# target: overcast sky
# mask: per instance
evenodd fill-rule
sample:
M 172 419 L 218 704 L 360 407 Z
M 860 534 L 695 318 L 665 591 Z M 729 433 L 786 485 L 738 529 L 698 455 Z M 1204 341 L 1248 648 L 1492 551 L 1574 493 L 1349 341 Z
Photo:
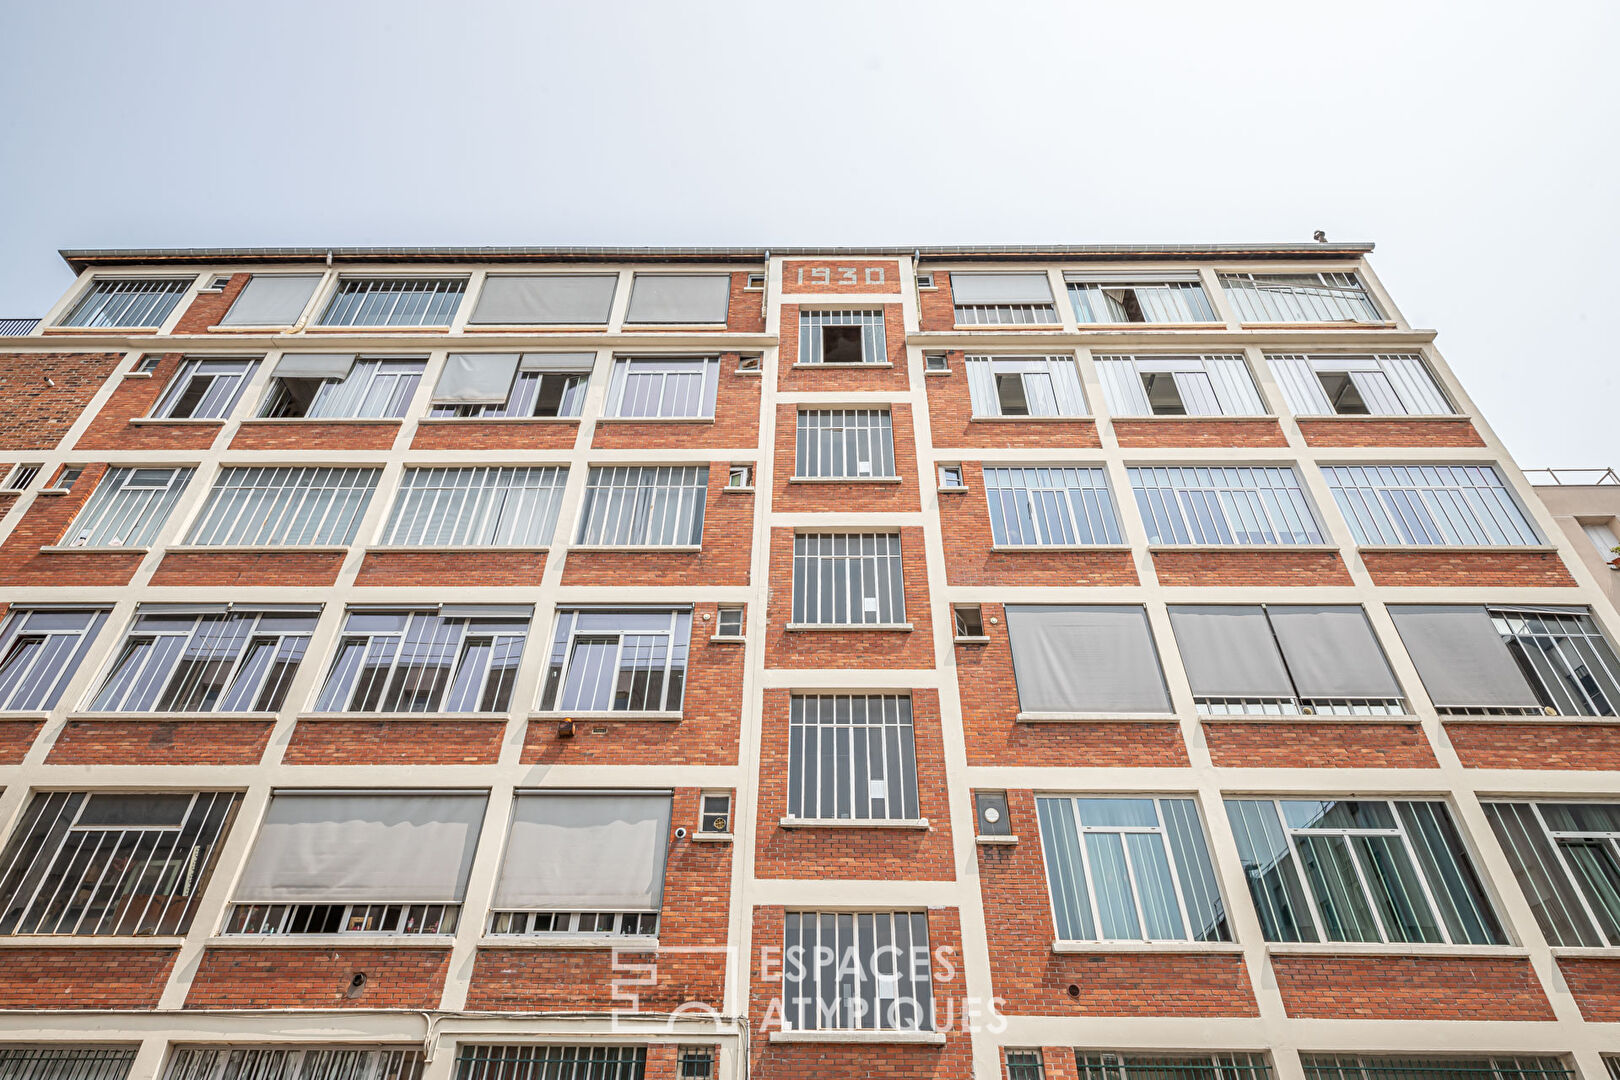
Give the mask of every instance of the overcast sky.
M 928 3 L 474 2 L 109 3 L 98 0 L 0 0 L 0 315 L 39 315 L 71 281 L 55 250 L 67 247 L 422 244 L 866 244 L 1300 241 L 1320 227 L 1334 240 L 1375 240 L 1374 266 L 1414 325 L 1440 329 L 1439 346 L 1522 464 L 1620 464 L 1615 337 L 1601 329 L 1615 297 L 1620 117 L 1620 4 L 1559 2 L 1125 3 Z

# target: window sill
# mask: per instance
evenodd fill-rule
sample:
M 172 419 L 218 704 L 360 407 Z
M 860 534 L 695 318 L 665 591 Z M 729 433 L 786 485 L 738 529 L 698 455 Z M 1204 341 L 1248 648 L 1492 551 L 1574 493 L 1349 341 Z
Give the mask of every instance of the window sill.
M 222 418 L 177 418 L 137 417 L 127 421 L 130 425 L 141 426 L 146 425 L 223 426 L 226 421 Z
M 292 323 L 277 323 L 275 324 L 238 324 L 228 325 L 218 324 L 207 326 L 204 332 L 213 333 L 277 334 L 290 331 Z M 220 295 L 224 290 L 200 290 L 198 295 Z
M 524 417 L 433 417 L 429 416 L 418 419 L 418 425 L 495 424 L 578 424 L 582 421 L 580 417 L 542 417 L 538 416 Z
M 754 486 L 727 486 L 721 489 L 721 494 L 753 494 L 756 490 Z
M 1014 719 L 1021 723 L 1063 723 L 1074 722 L 1159 723 L 1172 724 L 1179 723 L 1180 718 L 1174 714 L 1160 713 L 1135 713 L 1124 711 L 1086 712 L 1033 712 L 1019 711 Z
M 768 1041 L 772 1043 L 821 1043 L 943 1045 L 947 1042 L 945 1032 L 923 1031 L 844 1030 L 788 1031 L 776 1030 L 769 1033 Z
M 1062 955 L 1145 953 L 1199 954 L 1238 953 L 1242 951 L 1242 946 L 1234 942 L 1148 941 L 1060 941 L 1052 942 L 1051 953 Z
M 827 829 L 870 829 L 927 830 L 931 828 L 929 819 L 803 819 L 784 816 L 779 819 L 779 825 L 784 829 L 804 828 Z
M 1267 551 L 1300 552 L 1336 552 L 1340 550 L 1339 545 L 1322 543 L 1290 544 L 1173 544 L 1151 543 L 1146 546 L 1149 552 L 1169 551 L 1196 552 L 1263 552 Z
M 1513 715 L 1485 713 L 1440 713 L 1439 720 L 1443 723 L 1465 722 L 1470 723 L 1580 725 L 1605 726 L 1620 726 L 1620 718 L 1597 716 L 1579 716 L 1536 714 Z
M 938 370 L 940 369 L 924 370 L 925 376 L 948 376 L 952 374 L 951 369 Z
M 348 333 L 391 334 L 396 335 L 420 332 L 448 332 L 449 324 L 418 325 L 414 324 L 386 325 L 322 325 L 308 325 L 308 331 L 331 333 Z
M 670 552 L 674 553 L 693 552 L 700 552 L 702 548 L 701 544 L 693 545 L 605 545 L 575 544 L 568 547 L 569 552 L 611 551 L 624 552 Z
M 164 552 L 181 553 L 258 553 L 281 552 L 312 553 L 343 553 L 349 550 L 348 545 L 192 545 L 183 544 L 166 547 Z
M 969 486 L 965 485 L 943 486 L 938 487 L 937 491 L 942 494 L 964 494 L 971 490 Z
M 1065 422 L 1069 423 L 1095 420 L 1091 415 L 1024 416 L 970 416 L 970 423 L 1044 423 Z
M 710 636 L 708 640 L 712 643 L 729 644 L 741 644 L 746 642 L 746 637 L 742 635 L 723 635 L 715 634 Z
M 694 842 L 703 843 L 734 843 L 734 833 L 709 833 L 695 832 L 690 834 L 689 839 Z
M 1008 835 L 977 835 L 975 839 L 977 844 L 984 845 L 1016 845 L 1019 841 L 1019 837 L 1013 833 Z
M 179 948 L 187 940 L 181 936 L 148 936 L 126 935 L 122 936 L 58 935 L 19 935 L 0 938 L 0 950 L 9 949 L 51 947 L 61 948 L 152 947 Z
M 655 333 L 676 329 L 687 330 L 725 330 L 728 324 L 724 322 L 708 323 L 666 323 L 634 324 L 627 322 L 623 324 L 623 331 L 631 331 Z
M 1061 331 L 1065 328 L 1061 322 L 1052 323 L 991 323 L 953 324 L 953 330 L 966 332 L 983 331 L 999 333 L 1010 330 L 1015 331 L 1041 331 L 1052 332 Z
M 1239 324 L 1243 329 L 1282 329 L 1317 328 L 1342 329 L 1398 329 L 1394 322 L 1366 322 L 1355 320 L 1329 321 L 1259 322 L 1253 323 L 1243 322 Z
M 992 640 L 988 635 L 978 635 L 976 636 L 959 636 L 953 637 L 953 642 L 957 644 L 968 644 L 972 645 L 987 644 Z
M 24 710 L 0 710 L 0 721 L 47 720 L 51 713 L 47 710 Z
M 372 417 L 250 417 L 238 421 L 241 427 L 280 424 L 353 424 L 378 426 L 389 425 L 398 426 L 402 424 L 404 418 Z
M 306 712 L 297 714 L 295 719 L 314 721 L 453 721 L 498 720 L 503 722 L 511 715 L 507 711 L 478 713 L 466 712 L 409 712 L 353 711 L 349 712 Z
M 160 328 L 151 326 L 139 327 L 124 327 L 106 326 L 90 327 L 68 326 L 37 327 L 35 334 L 49 334 L 97 336 L 104 336 L 114 334 L 157 334 Z
M 569 323 L 490 324 L 479 324 L 468 322 L 464 332 L 471 333 L 502 332 L 507 333 L 529 333 L 540 331 L 551 333 L 567 332 L 586 333 L 599 333 L 605 331 L 608 324 L 604 322 L 583 324 Z
M 1453 413 L 1439 414 L 1330 414 L 1295 414 L 1296 419 L 1322 420 L 1320 419 L 1354 422 L 1402 421 L 1414 420 L 1444 420 L 1448 421 L 1469 420 L 1468 416 Z
M 869 476 L 839 477 L 805 477 L 793 476 L 787 481 L 791 484 L 805 484 L 809 485 L 824 484 L 840 485 L 845 484 L 859 484 L 898 485 L 902 482 L 902 478 L 898 476 L 887 477 Z
M 220 711 L 204 712 L 157 711 L 137 712 L 84 711 L 67 713 L 66 719 L 70 721 L 93 721 L 116 722 L 139 721 L 171 721 L 178 722 L 201 721 L 273 721 L 279 717 L 279 713 L 260 711 L 226 712 Z
M 577 711 L 573 712 L 552 711 L 530 713 L 528 719 L 532 721 L 555 721 L 572 720 L 576 722 L 587 721 L 641 721 L 678 722 L 683 719 L 683 713 L 678 711 Z
M 1346 956 L 1371 955 L 1414 956 L 1489 957 L 1525 958 L 1529 956 L 1529 949 L 1507 945 L 1467 945 L 1424 943 L 1268 942 L 1265 946 L 1268 953 L 1275 955 Z
M 479 939 L 476 947 L 480 949 L 498 948 L 595 950 L 604 949 L 626 948 L 635 951 L 653 951 L 659 949 L 659 938 L 653 937 L 622 935 L 487 935 Z
M 862 623 L 844 624 L 814 624 L 792 623 L 787 624 L 784 629 L 789 632 L 860 632 L 865 631 L 888 632 L 910 632 L 914 630 L 914 625 L 908 622 L 895 624 L 866 624 Z
M 446 545 L 440 546 L 418 545 L 373 545 L 363 549 L 368 554 L 374 552 L 385 553 L 500 552 L 549 552 L 550 545 Z
M 149 547 L 107 545 L 97 546 L 81 545 L 77 546 L 65 545 L 45 545 L 39 549 L 41 553 L 131 553 L 144 554 L 150 551 Z M 66 490 L 55 493 L 66 494 Z M 51 493 L 42 490 L 41 494 Z
M 1620 954 L 1620 950 L 1611 947 L 1552 946 L 1548 950 L 1554 958 L 1589 959 L 1602 959 L 1613 960 Z
M 1423 721 L 1420 717 L 1410 714 L 1391 715 L 1341 714 L 1316 713 L 1312 714 L 1226 714 L 1214 715 L 1199 713 L 1198 718 L 1201 722 L 1211 724 L 1236 723 L 1314 723 L 1419 725 Z
M 597 425 L 632 424 L 689 425 L 712 424 L 716 422 L 714 417 L 644 417 L 605 416 L 597 418 Z
M 1109 417 L 1114 420 L 1124 420 L 1137 421 L 1146 420 L 1171 424 L 1194 424 L 1202 422 L 1234 420 L 1275 420 L 1279 418 L 1272 414 L 1233 414 L 1187 415 L 1135 414 L 1122 414 L 1112 413 Z
M 892 362 L 886 361 L 874 362 L 842 363 L 814 363 L 796 362 L 789 366 L 793 369 L 840 370 L 891 369 L 895 366 Z
M 455 934 L 380 934 L 353 933 L 349 934 L 223 934 L 208 938 L 204 945 L 209 948 L 262 948 L 266 946 L 340 948 L 347 949 L 384 947 L 394 949 L 400 948 L 449 949 L 455 940 Z
M 63 496 L 70 493 L 71 489 L 67 488 L 45 487 L 38 490 L 37 495 L 42 496 Z M 16 494 L 21 494 L 21 491 Z
M 1001 553 L 1081 552 L 1094 551 L 1116 551 L 1129 552 L 1133 548 L 1128 544 L 1041 544 L 1019 545 L 993 544 L 990 551 Z
M 150 371 L 129 371 L 122 374 L 124 378 L 133 378 L 148 379 L 152 378 L 154 373 Z
M 1123 331 L 1162 330 L 1201 330 L 1222 329 L 1225 325 L 1224 321 L 1216 320 L 1181 323 L 1167 322 L 1078 322 L 1077 326 L 1082 333 L 1094 330 Z
M 1385 553 L 1432 553 L 1445 554 L 1468 553 L 1553 553 L 1559 550 L 1556 545 L 1538 544 L 1526 545 L 1368 545 L 1356 547 L 1358 552 Z

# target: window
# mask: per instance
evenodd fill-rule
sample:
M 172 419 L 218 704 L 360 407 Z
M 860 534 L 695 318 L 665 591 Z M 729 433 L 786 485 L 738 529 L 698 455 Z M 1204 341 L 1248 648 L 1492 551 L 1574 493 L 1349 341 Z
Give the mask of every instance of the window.
M 957 639 L 978 639 L 986 637 L 981 605 L 973 604 L 960 604 L 952 606 L 954 633 Z
M 566 467 L 508 467 L 406 468 L 383 538 L 384 545 L 423 547 L 545 547 L 552 542 L 567 475 Z
M 1616 556 L 1615 548 L 1620 545 L 1620 540 L 1614 532 L 1613 524 L 1614 518 L 1607 522 L 1581 522 L 1583 531 L 1603 559 L 1607 561 Z
M 752 490 L 752 466 L 744 464 L 740 465 L 731 465 L 728 470 L 727 488 L 733 490 Z
M 375 468 L 281 467 L 222 468 L 186 543 L 194 545 L 283 546 L 344 545 L 351 543 L 372 497 L 381 470 Z
M 731 833 L 731 793 L 703 793 L 700 817 L 700 831 L 705 834 L 724 835 Z
M 801 820 L 875 820 L 908 821 L 920 819 L 911 701 L 906 695 L 792 695 L 790 709 L 787 818 Z
M 746 288 L 750 290 L 763 290 L 766 286 L 767 275 L 763 273 L 750 273 L 747 277 Z
M 798 364 L 876 364 L 888 362 L 883 310 L 834 310 L 800 309 Z
M 1484 808 L 1545 937 L 1553 947 L 1612 947 L 1620 944 L 1620 825 L 1620 803 L 1504 802 L 1486 804 Z
M 254 607 L 245 605 L 142 604 L 106 679 L 89 706 L 91 711 L 134 712 L 269 712 L 279 710 L 306 649 L 320 608 L 283 605 Z
M 1115 416 L 1259 416 L 1267 413 L 1242 355 L 1197 355 L 1175 356 L 1143 355 L 1108 355 L 1095 358 L 1108 408 Z
M 230 792 L 156 793 L 48 791 L 34 793 L 0 859 L 0 934 L 19 935 L 169 936 L 186 933 L 214 866 L 216 847 L 231 823 L 240 795 Z
M 576 544 L 615 546 L 695 546 L 701 544 L 708 475 L 708 466 L 615 466 L 590 468 Z
M 783 984 L 783 1030 L 933 1030 L 934 1019 L 926 912 L 787 912 L 784 921 Z
M 18 463 L 12 469 L 6 481 L 6 490 L 19 491 L 24 490 L 36 479 L 44 463 Z
M 67 533 L 67 544 L 74 547 L 144 547 L 150 544 L 166 521 L 193 473 L 191 468 L 152 468 L 114 467 L 108 469 Z
M 249 280 L 219 323 L 224 326 L 287 326 L 296 323 L 303 313 L 321 280 L 321 274 L 255 275 Z
M 637 273 L 634 277 L 626 318 L 626 324 L 726 324 L 728 315 L 730 283 L 729 274 L 647 274 Z
M 1103 468 L 1017 467 L 985 467 L 983 473 L 994 542 L 997 546 L 1028 546 L 1120 544 L 1120 530 Z
M 422 360 L 356 359 L 353 355 L 283 354 L 275 369 L 272 387 L 259 416 L 270 418 L 342 419 L 361 418 L 400 418 L 408 410 L 425 366 Z
M 210 280 L 206 289 L 199 291 L 214 292 L 222 292 L 229 284 L 231 280 L 231 275 L 214 275 Z
M 347 1045 L 342 1048 L 324 1049 L 302 1049 L 294 1047 L 177 1048 L 173 1051 L 164 1080 L 291 1080 L 296 1077 L 312 1080 L 420 1080 L 423 1068 L 423 1053 L 419 1050 L 389 1048 L 367 1049 Z
M 726 638 L 742 638 L 744 631 L 744 606 L 721 605 L 718 609 L 718 618 L 714 636 Z
M 677 712 L 681 709 L 687 669 L 692 615 L 688 608 L 645 609 L 560 609 L 540 705 L 541 711 L 582 712 Z
M 1576 1080 L 1576 1074 L 1557 1058 L 1485 1056 L 1404 1058 L 1324 1055 L 1300 1053 L 1305 1080 Z
M 1620 659 L 1586 608 L 1447 605 L 1390 606 L 1388 610 L 1434 705 L 1443 714 L 1481 713 L 1515 715 L 1614 716 L 1620 699 Z
M 142 355 L 132 370 L 133 373 L 148 375 L 152 374 L 163 359 L 162 354 L 151 353 Z
M 492 904 L 491 935 L 578 935 L 653 936 L 657 931 L 670 833 L 672 799 L 668 792 L 519 791 L 514 801 L 512 822 Z
M 607 1046 L 596 1044 L 588 1046 L 530 1045 L 498 1046 L 463 1044 L 457 1063 L 456 1080 L 644 1080 L 646 1046 Z
M 468 418 L 491 419 L 524 418 L 573 418 L 581 415 L 595 355 L 591 353 L 525 353 L 504 355 L 517 357 L 515 376 L 508 376 L 497 401 L 494 395 L 481 399 L 475 394 L 448 401 L 443 395 L 443 379 L 436 391 L 430 415 L 435 418 Z M 481 354 L 480 360 L 493 361 L 501 354 Z
M 213 360 L 186 358 L 151 414 L 153 419 L 222 419 L 230 415 L 241 395 L 258 361 L 254 359 Z
M 935 288 L 934 276 L 932 272 L 918 272 L 916 276 L 916 286 L 920 289 L 930 289 Z
M 466 284 L 465 278 L 346 278 L 339 281 L 335 291 L 317 325 L 374 327 L 393 326 L 449 326 L 460 304 Z
M 1421 356 L 1414 354 L 1340 355 L 1267 354 L 1266 358 L 1275 373 L 1284 398 L 1295 415 L 1450 415 L 1455 412 Z
M 1272 1067 L 1264 1056 L 1258 1054 L 1228 1053 L 1180 1055 L 1169 1057 L 1130 1055 L 1076 1053 L 1077 1080 L 1158 1080 L 1172 1076 L 1179 1080 L 1272 1080 Z M 1383 1080 L 1398 1080 L 1392 1076 Z
M 755 374 L 760 373 L 762 369 L 762 357 L 758 355 L 742 355 L 738 359 L 737 373 L 742 374 L 746 373 Z
M 1043 1080 L 1044 1076 L 1042 1055 L 1039 1050 L 1007 1050 L 1006 1055 L 1007 1080 Z
M 1241 321 L 1245 323 L 1304 323 L 1337 322 L 1382 323 L 1384 318 L 1365 287 L 1353 271 L 1285 274 L 1220 274 L 1220 280 Z
M 224 930 L 229 934 L 445 934 L 454 933 L 485 811 L 485 792 L 369 791 L 275 791 L 235 892 Z
M 1151 544 L 1232 545 L 1320 544 L 1324 540 L 1296 474 L 1291 467 L 1132 467 L 1128 472 Z
M 1432 801 L 1345 801 L 1228 799 L 1225 805 L 1266 941 L 1394 942 L 1399 943 L 1502 944 L 1506 941 L 1446 805 Z
M 1294 605 L 1173 605 L 1168 610 L 1183 662 L 1200 712 L 1206 715 L 1403 715 L 1407 712 L 1402 695 L 1363 610 L 1358 606 Z
M 11 606 L 0 620 L 0 710 L 28 711 L 54 708 L 106 619 L 106 611 L 83 609 L 31 608 Z
M 944 491 L 965 491 L 967 487 L 962 466 L 958 464 L 940 465 L 938 471 L 938 478 L 939 488 Z
M 794 539 L 792 623 L 802 625 L 902 625 L 906 619 L 902 572 L 901 541 L 899 534 L 814 534 L 797 534 Z
M 1172 712 L 1152 633 L 1144 607 L 1124 605 L 1009 605 L 1005 610 L 1021 713 L 1033 714 L 1148 713 L 1160 714 Z
M 89 328 L 155 328 L 162 325 L 194 281 L 191 277 L 174 279 L 138 277 L 96 279 L 59 325 L 66 327 Z
M 964 362 L 968 383 L 973 417 L 1084 416 L 1086 409 L 1077 368 L 1073 356 L 1019 357 L 967 356 Z
M 22 1080 L 125 1080 L 138 1050 L 134 1047 L 76 1046 L 55 1045 L 50 1047 L 0 1047 L 0 1076 Z
M 474 325 L 566 325 L 599 326 L 608 322 L 618 279 L 617 274 L 492 275 L 487 276 L 469 322 Z
M 1049 325 L 1060 323 L 1046 273 L 979 273 L 951 272 L 950 277 L 955 323 L 959 325 Z
M 687 419 L 714 418 L 719 358 L 621 358 L 615 361 L 606 404 L 606 415 L 615 418 L 642 418 Z
M 851 479 L 892 478 L 896 476 L 891 415 L 888 409 L 842 409 L 838 410 L 802 410 L 797 413 L 795 479 Z
M 52 487 L 55 491 L 68 491 L 72 489 L 84 471 L 84 467 L 75 465 L 64 465 L 58 472 Z
M 336 655 L 315 709 L 322 712 L 449 713 L 498 713 L 508 708 L 533 611 L 529 606 L 443 605 L 439 609 L 414 611 L 359 609 L 349 610 Z
M 1077 321 L 1082 324 L 1100 323 L 1109 324 L 1142 323 L 1177 324 L 1217 322 L 1217 317 L 1204 292 L 1197 271 L 1183 273 L 1154 275 L 1114 275 L 1075 273 L 1065 274 L 1068 295 Z
M 925 372 L 934 373 L 949 372 L 948 355 L 944 353 L 925 353 L 924 358 L 924 366 Z
M 990 791 L 974 793 L 974 802 L 977 825 L 976 829 L 978 836 L 1011 836 L 1012 832 L 1008 799 L 1005 791 Z
M 1386 465 L 1382 466 L 1323 466 L 1326 479 L 1358 545 L 1535 545 L 1541 540 L 1496 468 L 1490 466 Z

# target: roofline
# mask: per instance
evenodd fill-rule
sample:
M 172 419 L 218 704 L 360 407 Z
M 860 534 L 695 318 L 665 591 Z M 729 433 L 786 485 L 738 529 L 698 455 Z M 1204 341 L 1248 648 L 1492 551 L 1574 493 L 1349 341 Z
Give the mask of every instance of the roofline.
M 175 248 L 65 249 L 58 253 L 76 273 L 97 265 L 331 261 L 335 262 L 404 261 L 459 262 L 524 261 L 713 262 L 761 262 L 769 255 L 808 256 L 917 256 L 938 260 L 986 261 L 1061 258 L 1066 260 L 1212 258 L 1231 259 L 1353 257 L 1372 252 L 1373 243 L 1322 243 L 1314 242 L 1277 244 L 1187 244 L 975 245 L 834 247 L 573 247 L 527 246 Z

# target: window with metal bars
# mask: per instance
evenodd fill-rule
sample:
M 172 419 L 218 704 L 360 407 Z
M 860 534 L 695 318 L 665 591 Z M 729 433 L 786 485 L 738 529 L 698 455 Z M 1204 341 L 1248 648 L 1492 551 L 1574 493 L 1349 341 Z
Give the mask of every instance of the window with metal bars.
M 1076 1051 L 1077 1080 L 1270 1080 L 1272 1068 L 1268 1059 L 1259 1054 L 1226 1053 L 1166 1056 L 1125 1055 L 1088 1053 Z
M 5 486 L 7 490 L 14 491 L 26 490 L 38 475 L 43 467 L 43 463 L 17 463 L 11 470 L 6 480 Z
M 1165 323 L 1174 324 L 1216 322 L 1217 317 L 1195 274 L 1188 280 L 1087 280 L 1083 277 L 1066 279 L 1067 289 L 1076 320 L 1083 324 Z
M 642 609 L 559 609 L 540 707 L 543 711 L 588 712 L 673 712 L 681 710 L 687 671 L 692 614 L 690 608 L 650 608 Z
M 231 413 L 245 388 L 257 363 L 258 359 L 212 359 L 186 358 L 152 411 L 151 417 L 157 419 L 224 419 Z
M 1501 944 L 1507 941 L 1446 804 L 1436 801 L 1227 799 L 1226 807 L 1250 890 L 1267 941 L 1313 941 L 1395 943 Z
M 114 467 L 108 469 L 67 532 L 67 545 L 75 547 L 145 547 L 151 543 L 168 518 L 194 471 L 190 468 L 158 468 Z
M 279 710 L 306 649 L 320 610 L 318 606 L 259 606 L 142 604 L 103 684 L 88 708 L 118 712 L 226 712 Z
M 410 406 L 425 366 L 425 361 L 364 358 L 356 361 L 344 379 L 276 377 L 259 416 L 267 418 L 344 419 L 382 419 L 403 417 Z
M 1335 322 L 1382 323 L 1384 319 L 1368 290 L 1354 272 L 1322 272 L 1318 273 L 1268 274 L 1233 273 L 1220 275 L 1220 281 L 1241 321 L 1245 323 L 1302 323 Z
M 714 1049 L 709 1047 L 688 1047 L 682 1049 L 678 1061 L 678 1077 L 682 1080 L 712 1080 L 714 1073 Z
M 343 1047 L 313 1049 L 265 1047 L 240 1048 L 224 1047 L 186 1047 L 172 1052 L 163 1080 L 420 1080 L 423 1068 L 423 1054 L 420 1049 Z
M 920 812 L 911 698 L 905 695 L 792 695 L 790 705 L 787 817 L 802 820 L 919 820 Z
M 194 545 L 290 546 L 345 545 L 351 543 L 372 497 L 381 469 L 369 468 L 285 467 L 222 468 L 186 543 Z
M 21 1047 L 0 1047 L 0 1076 L 8 1080 L 125 1080 L 138 1050 L 134 1047 L 119 1047 L 83 1046 Z
M 1117 544 L 1122 540 L 1104 469 L 1097 467 L 985 467 L 983 473 L 993 537 L 995 545 L 1022 546 Z
M 1151 544 L 1252 545 L 1320 544 L 1324 540 L 1298 477 L 1292 467 L 1134 467 L 1127 469 Z
M 465 278 L 346 278 L 339 281 L 337 288 L 317 324 L 324 326 L 447 326 L 452 322 L 467 284 Z
M 1100 798 L 1043 796 L 1037 799 L 1042 845 L 1059 941 L 1231 941 L 1231 934 L 1194 799 L 1184 798 Z
M 235 792 L 157 793 L 49 791 L 34 794 L 0 859 L 0 934 L 17 935 L 172 936 L 188 932 L 198 899 L 212 874 L 217 846 L 228 829 L 241 796 Z
M 1614 716 L 1620 703 L 1620 658 L 1586 608 L 1491 607 L 1487 610 L 1494 625 L 1544 709 L 1561 716 Z
M 457 1059 L 456 1080 L 643 1080 L 646 1064 L 646 1046 L 610 1045 L 571 1046 L 551 1045 L 463 1045 Z
M 972 414 L 975 418 L 1079 416 L 1086 415 L 1085 401 L 1074 357 L 1060 356 L 967 356 L 963 362 L 968 381 Z
M 454 933 L 459 919 L 459 904 L 364 903 L 344 904 L 301 903 L 291 904 L 265 903 L 245 903 L 232 906 L 225 933 L 248 935 L 275 934 L 305 935 L 310 934 L 437 935 Z
M 107 617 L 106 610 L 86 609 L 31 608 L 12 606 L 0 621 L 0 710 L 24 711 L 54 708 Z
M 567 467 L 486 467 L 454 468 L 406 468 L 382 543 L 393 546 L 545 547 L 552 542 L 567 475 Z
M 576 544 L 582 545 L 651 547 L 674 546 L 695 546 L 701 544 L 708 478 L 708 466 L 600 466 L 589 469 Z
M 1295 415 L 1452 415 L 1455 411 L 1420 354 L 1337 355 L 1266 354 L 1266 358 L 1275 373 L 1284 398 Z
M 97 278 L 82 297 L 58 325 L 79 328 L 153 328 L 161 326 L 193 283 L 194 278 Z
M 838 310 L 800 309 L 798 364 L 875 364 L 887 362 L 884 310 Z
M 836 410 L 802 410 L 797 413 L 795 468 L 795 479 L 868 478 L 891 478 L 896 476 L 891 415 L 889 409 L 840 409 Z
M 1043 1060 L 1039 1050 L 1012 1050 L 1006 1050 L 1006 1062 L 1007 1080 L 1044 1080 Z
M 934 1019 L 927 917 L 925 912 L 790 912 L 785 913 L 783 967 L 783 1026 L 785 1030 L 933 1030 Z
M 631 936 L 656 937 L 660 913 L 611 911 L 594 912 L 546 911 L 496 911 L 491 916 L 490 931 L 492 935 L 541 936 Z
M 794 536 L 792 623 L 802 625 L 848 625 L 891 626 L 904 624 L 906 618 L 900 534 L 896 533 L 873 533 L 845 534 L 801 533 Z
M 443 606 L 436 610 L 349 610 L 331 669 L 315 706 L 320 712 L 500 712 L 508 709 L 532 614 L 529 609 L 469 605 Z
M 1260 416 L 1267 413 L 1242 355 L 1209 355 L 1106 355 L 1094 357 L 1109 411 L 1116 416 Z
M 519 370 L 505 402 L 498 404 L 434 404 L 430 414 L 433 418 L 573 418 L 581 415 L 590 376 L 589 369 L 579 371 Z
M 1576 1074 L 1560 1059 L 1550 1057 L 1490 1056 L 1459 1056 L 1408 1058 L 1326 1055 L 1301 1053 L 1301 1063 L 1306 1080 L 1576 1080 Z
M 1485 803 L 1486 813 L 1548 943 L 1556 947 L 1602 948 L 1620 945 L 1620 803 L 1528 802 Z
M 680 358 L 676 357 L 621 357 L 615 360 L 609 385 L 605 413 L 608 417 L 682 419 L 712 418 L 715 414 L 719 361 L 717 357 Z
M 1438 545 L 1461 546 L 1538 544 L 1541 539 L 1499 472 L 1490 465 L 1386 465 L 1378 466 L 1323 466 L 1324 475 L 1358 545 Z

